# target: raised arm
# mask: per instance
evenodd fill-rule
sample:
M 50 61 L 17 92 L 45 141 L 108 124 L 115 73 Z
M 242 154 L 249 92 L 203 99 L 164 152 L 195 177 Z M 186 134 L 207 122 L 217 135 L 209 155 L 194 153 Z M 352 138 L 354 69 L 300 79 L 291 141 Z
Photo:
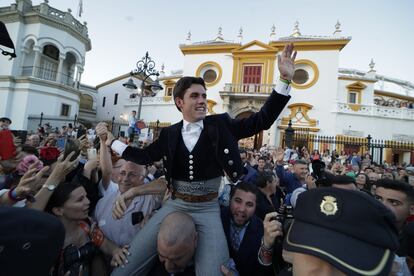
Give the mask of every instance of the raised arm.
M 276 165 L 275 171 L 277 176 L 280 180 L 281 185 L 283 182 L 284 184 L 285 176 L 285 171 L 283 165 L 284 152 L 283 148 L 279 147 L 278 149 L 273 151 L 272 156 L 273 156 L 273 160 Z
M 109 149 L 106 145 L 107 141 L 111 138 L 108 138 L 109 133 L 108 132 L 107 124 L 103 122 L 100 122 L 96 127 L 96 132 L 100 140 L 100 166 L 102 174 L 102 183 L 103 187 L 105 190 L 107 189 L 111 179 L 112 169 L 112 165 L 111 156 L 109 150 Z
M 43 211 L 47 204 L 55 188 L 63 182 L 67 174 L 68 174 L 77 167 L 80 157 L 79 157 L 72 161 L 70 161 L 71 157 L 76 153 L 73 150 L 63 161 L 63 155 L 60 156 L 55 167 L 45 183 L 35 196 L 35 202 L 30 205 L 30 209 L 31 208 Z

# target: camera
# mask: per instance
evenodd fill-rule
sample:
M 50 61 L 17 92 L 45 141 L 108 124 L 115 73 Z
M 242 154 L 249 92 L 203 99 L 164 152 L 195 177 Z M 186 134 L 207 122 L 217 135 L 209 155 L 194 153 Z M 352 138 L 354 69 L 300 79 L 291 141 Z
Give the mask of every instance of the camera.
M 279 209 L 279 213 L 277 217 L 275 218 L 282 224 L 283 230 L 283 232 L 286 233 L 291 223 L 294 218 L 293 211 L 293 207 L 290 205 L 284 205 Z
M 288 230 L 294 218 L 293 211 L 293 207 L 290 205 L 284 205 L 279 208 L 277 216 L 270 219 L 270 221 L 275 220 L 276 220 L 281 223 L 282 227 L 283 233 L 287 233 Z M 283 241 L 283 237 L 279 235 L 276 239 L 277 244 L 278 243 L 282 243 Z
M 98 248 L 91 242 L 89 242 L 84 245 L 78 248 L 78 247 L 72 244 L 68 246 L 64 249 L 63 256 L 63 265 L 64 273 L 69 272 L 69 276 L 79 276 L 79 270 L 81 264 L 89 262 L 93 256 L 98 252 Z

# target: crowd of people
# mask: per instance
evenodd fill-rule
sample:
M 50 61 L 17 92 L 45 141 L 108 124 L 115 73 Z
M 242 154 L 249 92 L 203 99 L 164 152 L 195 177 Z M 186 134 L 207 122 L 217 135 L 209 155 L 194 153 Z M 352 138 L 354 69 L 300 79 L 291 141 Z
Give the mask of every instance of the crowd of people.
M 375 104 L 380 106 L 384 106 L 398 108 L 404 108 L 413 109 L 414 107 L 414 103 L 409 101 L 388 100 L 380 99 L 374 99 Z
M 0 245 L 1 275 L 229 275 L 411 275 L 414 271 L 414 167 L 409 164 L 376 164 L 368 153 L 325 151 L 303 148 L 278 148 L 266 145 L 259 150 L 238 149 L 237 141 L 270 127 L 289 100 L 289 84 L 292 77 L 296 53 L 290 43 L 277 58 L 281 79 L 261 110 L 247 119 L 233 120 L 226 114 L 205 116 L 207 107 L 204 81 L 200 78 L 184 77 L 177 82 L 173 93 L 177 109 L 183 113 L 183 121 L 161 130 L 159 138 L 147 146 L 137 147 L 126 137 L 114 138 L 104 121 L 82 134 L 69 131 L 58 133 L 45 129 L 29 136 L 24 143 L 15 137 L 12 143 L 13 155 L 0 159 Z M 11 122 L 10 118 L 0 118 L 0 132 L 9 132 Z

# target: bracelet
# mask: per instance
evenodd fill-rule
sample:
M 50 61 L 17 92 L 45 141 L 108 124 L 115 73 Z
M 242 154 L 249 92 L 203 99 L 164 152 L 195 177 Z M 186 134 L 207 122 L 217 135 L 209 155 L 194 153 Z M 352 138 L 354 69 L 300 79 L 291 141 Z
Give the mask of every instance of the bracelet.
M 290 85 L 291 81 L 283 78 L 281 77 L 280 76 L 279 80 L 284 83 L 288 85 Z
M 264 238 L 262 236 L 261 245 L 261 249 L 262 247 L 265 252 L 270 252 L 268 251 L 272 252 L 273 246 L 272 246 L 269 248 L 265 246 L 264 242 Z
M 23 200 L 25 198 L 19 197 L 17 197 L 17 194 L 15 190 L 15 186 L 14 188 L 10 189 L 8 193 L 8 196 L 11 201 L 15 202 Z
M 260 246 L 258 254 L 258 259 L 259 263 L 265 266 L 268 266 L 272 264 L 272 260 L 273 252 L 272 248 L 270 249 L 266 248 L 266 247 L 264 244 L 263 237 L 262 239 L 261 246 Z

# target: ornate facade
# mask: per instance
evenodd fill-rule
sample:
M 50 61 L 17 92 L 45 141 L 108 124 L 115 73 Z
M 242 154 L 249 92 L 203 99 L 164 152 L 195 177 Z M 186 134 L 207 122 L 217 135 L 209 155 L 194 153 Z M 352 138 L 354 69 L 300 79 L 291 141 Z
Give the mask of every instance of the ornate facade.
M 31 0 L 17 0 L 15 4 L 5 7 L 0 7 L 0 20 L 4 22 L 15 45 L 17 57 L 12 61 L 3 60 L 0 69 L 0 116 L 10 117 L 13 121 L 12 128 L 33 130 L 37 128 L 42 117 L 43 123 L 49 122 L 55 128 L 76 120 L 94 121 L 96 114 L 96 88 L 80 85 L 81 78 L 84 68 L 86 51 L 91 50 L 91 42 L 89 38 L 86 22 L 82 23 L 75 19 L 70 10 L 64 12 L 51 7 L 46 0 L 39 5 L 33 6 Z

